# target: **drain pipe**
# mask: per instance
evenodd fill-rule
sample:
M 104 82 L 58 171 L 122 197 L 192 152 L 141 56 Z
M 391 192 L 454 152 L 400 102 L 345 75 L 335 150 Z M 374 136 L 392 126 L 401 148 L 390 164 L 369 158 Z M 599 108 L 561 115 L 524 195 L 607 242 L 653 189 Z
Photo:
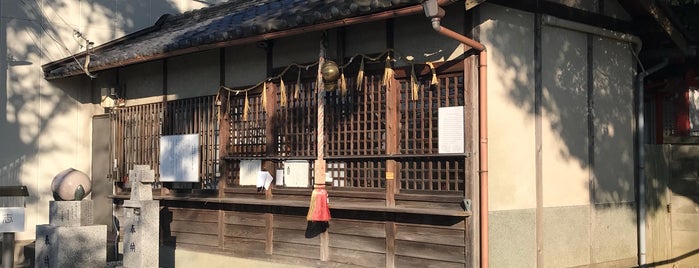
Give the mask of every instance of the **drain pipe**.
M 478 115 L 479 121 L 479 182 L 480 186 L 479 190 L 480 194 L 479 198 L 480 232 L 480 267 L 488 267 L 488 208 L 488 133 L 487 128 L 488 124 L 487 119 L 487 66 L 486 47 L 482 44 L 476 41 L 451 30 L 440 25 L 441 18 L 445 15 L 445 11 L 439 6 L 445 5 L 455 1 L 445 0 L 428 0 L 423 2 L 423 8 L 427 17 L 431 19 L 433 29 L 439 33 L 450 38 L 458 41 L 467 46 L 479 51 L 478 64 L 479 68 L 478 97 L 479 95 L 478 103 L 479 111 Z
M 636 85 L 637 95 L 637 131 L 637 146 L 638 155 L 637 159 L 638 175 L 638 185 L 637 189 L 638 193 L 637 220 L 638 236 L 638 263 L 639 267 L 646 267 L 646 211 L 645 194 L 646 190 L 645 171 L 645 139 L 644 104 L 644 78 L 649 75 L 667 66 L 669 61 L 666 57 L 662 62 L 637 75 Z

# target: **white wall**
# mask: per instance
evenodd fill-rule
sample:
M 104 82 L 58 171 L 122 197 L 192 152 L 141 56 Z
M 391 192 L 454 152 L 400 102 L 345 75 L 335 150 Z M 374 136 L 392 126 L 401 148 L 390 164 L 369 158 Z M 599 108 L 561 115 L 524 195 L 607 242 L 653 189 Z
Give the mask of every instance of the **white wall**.
M 34 239 L 36 225 L 48 223 L 48 202 L 53 199 L 49 187 L 54 175 L 66 168 L 72 167 L 90 174 L 91 120 L 93 114 L 101 113 L 98 103 L 99 89 L 115 79 L 114 72 L 101 72 L 100 79 L 91 81 L 83 75 L 51 82 L 44 80 L 41 65 L 57 60 L 82 51 L 80 40 L 74 36 L 74 29 L 91 41 L 98 45 L 152 25 L 163 13 L 176 13 L 206 6 L 208 2 L 212 3 L 221 1 L 174 0 L 170 1 L 78 0 L 23 0 L 19 1 L 0 1 L 0 94 L 0 178 L 0 185 L 27 185 L 30 193 L 27 203 L 26 231 L 17 235 L 18 240 Z M 95 91 L 89 91 L 94 85 Z

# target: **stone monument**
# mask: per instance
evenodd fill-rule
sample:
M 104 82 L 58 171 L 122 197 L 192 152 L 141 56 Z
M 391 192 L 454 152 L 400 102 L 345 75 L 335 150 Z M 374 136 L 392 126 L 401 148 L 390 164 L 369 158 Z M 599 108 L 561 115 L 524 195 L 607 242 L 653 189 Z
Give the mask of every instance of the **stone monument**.
M 131 191 L 130 200 L 124 200 L 124 219 L 122 225 L 122 231 L 124 235 L 123 249 L 123 267 L 150 267 L 157 268 L 159 264 L 159 201 L 152 198 L 152 185 L 155 181 L 154 171 L 147 165 L 136 165 L 133 170 L 129 170 L 129 178 L 131 181 Z
M 92 208 L 92 200 L 82 200 L 90 193 L 91 183 L 89 177 L 84 173 L 71 168 L 64 171 L 55 176 L 51 186 L 55 201 L 50 201 L 49 208 L 49 224 L 37 225 L 35 245 L 35 267 L 104 267 L 106 263 L 106 225 L 93 225 Z

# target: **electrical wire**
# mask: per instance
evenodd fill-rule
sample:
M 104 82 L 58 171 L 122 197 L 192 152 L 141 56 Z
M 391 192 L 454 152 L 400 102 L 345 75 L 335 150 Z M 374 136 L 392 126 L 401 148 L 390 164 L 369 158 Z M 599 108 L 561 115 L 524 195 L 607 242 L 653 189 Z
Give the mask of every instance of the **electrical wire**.
M 57 44 L 61 48 L 67 52 L 72 59 L 76 62 L 79 68 L 92 78 L 96 77 L 88 72 L 86 68 L 87 66 L 83 67 L 83 63 L 80 62 L 72 51 L 60 40 L 51 34 L 49 30 L 42 22 L 42 18 L 47 18 L 44 12 L 39 8 L 40 15 L 34 10 L 35 8 L 25 0 L 20 0 L 33 15 L 37 17 L 37 23 L 46 35 Z M 60 17 L 64 23 L 68 23 Z M 38 3 L 34 2 L 35 3 L 38 5 Z M 72 26 L 73 30 L 75 30 Z M 89 57 L 89 55 L 86 56 Z

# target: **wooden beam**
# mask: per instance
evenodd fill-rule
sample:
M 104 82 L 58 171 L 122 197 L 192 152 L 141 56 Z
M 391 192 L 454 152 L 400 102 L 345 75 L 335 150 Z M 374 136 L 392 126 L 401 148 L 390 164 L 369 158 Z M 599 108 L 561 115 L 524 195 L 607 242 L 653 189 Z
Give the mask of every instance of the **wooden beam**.
M 641 3 L 648 12 L 656 21 L 660 27 L 668 36 L 682 52 L 686 56 L 691 54 L 687 41 L 684 37 L 671 21 L 653 1 L 647 0 L 642 0 Z

